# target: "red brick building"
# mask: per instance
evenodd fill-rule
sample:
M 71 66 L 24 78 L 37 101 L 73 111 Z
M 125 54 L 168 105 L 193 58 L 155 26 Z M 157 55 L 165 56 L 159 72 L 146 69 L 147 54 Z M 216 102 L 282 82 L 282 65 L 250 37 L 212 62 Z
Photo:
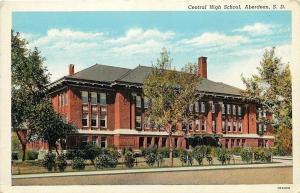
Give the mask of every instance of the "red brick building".
M 151 71 L 151 67 L 139 66 L 133 69 L 122 68 L 98 64 L 92 66 L 76 73 L 74 71 L 74 64 L 69 65 L 69 74 L 54 82 L 49 87 L 49 91 L 55 110 L 61 114 L 66 121 L 75 125 L 80 128 L 77 134 L 68 137 L 64 145 L 66 149 L 70 149 L 77 148 L 84 144 L 91 143 L 97 144 L 103 147 L 113 146 L 119 148 L 129 147 L 136 149 L 154 144 L 160 147 L 164 147 L 169 145 L 168 134 L 163 130 L 156 128 L 150 124 L 145 112 L 147 111 L 148 105 L 148 99 L 143 96 L 142 89 L 144 80 Z M 204 94 L 202 100 L 195 103 L 189 110 L 194 111 L 197 116 L 191 123 L 185 124 L 178 124 L 178 129 L 183 132 L 175 133 L 171 141 L 175 147 L 182 148 L 190 148 L 194 146 L 202 144 L 220 146 L 227 148 L 239 146 L 272 146 L 274 142 L 271 124 L 258 123 L 258 117 L 264 117 L 270 120 L 273 116 L 262 109 L 261 105 L 254 101 L 241 96 L 240 89 L 225 84 L 220 82 L 215 82 L 207 79 L 207 57 L 200 57 L 198 60 L 199 69 L 197 74 L 203 78 L 199 86 L 199 93 Z

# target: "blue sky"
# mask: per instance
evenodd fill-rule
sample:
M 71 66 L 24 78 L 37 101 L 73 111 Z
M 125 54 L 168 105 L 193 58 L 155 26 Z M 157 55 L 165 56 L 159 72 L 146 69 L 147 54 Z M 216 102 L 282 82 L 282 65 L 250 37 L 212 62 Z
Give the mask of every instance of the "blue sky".
M 139 64 L 151 66 L 152 63 L 158 56 L 163 46 L 170 51 L 174 66 L 178 68 L 189 62 L 196 62 L 199 56 L 208 56 L 208 78 L 242 88 L 244 88 L 239 75 L 243 74 L 248 77 L 255 72 L 265 48 L 277 47 L 277 55 L 281 57 L 284 62 L 290 62 L 291 32 L 291 12 L 287 11 L 281 12 L 224 12 L 220 11 L 212 12 L 175 12 L 17 12 L 13 13 L 13 29 L 21 33 L 30 43 L 30 47 L 37 46 L 46 59 L 45 64 L 52 75 L 51 79 L 55 80 L 67 74 L 67 66 L 71 63 L 75 64 L 75 71 L 81 70 L 96 63 L 132 68 Z

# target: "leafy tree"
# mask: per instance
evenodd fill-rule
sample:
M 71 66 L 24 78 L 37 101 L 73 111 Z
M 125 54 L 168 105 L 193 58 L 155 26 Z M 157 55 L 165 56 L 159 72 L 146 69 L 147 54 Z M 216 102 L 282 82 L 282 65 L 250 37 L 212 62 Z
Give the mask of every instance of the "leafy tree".
M 157 60 L 155 65 L 153 65 L 153 69 L 149 76 L 145 79 L 144 84 L 144 93 L 150 100 L 150 104 L 147 113 L 151 121 L 159 128 L 163 128 L 169 135 L 169 141 L 173 140 L 172 139 L 173 132 L 179 132 L 176 126 L 179 121 L 187 122 L 191 117 L 191 112 L 187 111 L 188 107 L 193 104 L 198 100 L 199 96 L 197 90 L 199 86 L 200 78 L 196 74 L 197 70 L 197 66 L 194 64 L 187 64 L 181 71 L 177 71 L 171 67 L 171 61 L 169 52 L 165 49 L 163 49 L 160 56 Z M 170 142 L 170 156 L 173 166 L 173 146 Z
M 67 134 L 76 130 L 73 126 L 63 123 L 62 119 L 54 110 L 47 97 L 47 84 L 49 84 L 50 75 L 47 70 L 43 65 L 44 59 L 37 48 L 32 49 L 28 49 L 28 42 L 20 36 L 20 34 L 13 31 L 11 33 L 11 55 L 12 87 L 12 131 L 15 131 L 22 145 L 23 156 L 22 160 L 25 160 L 26 145 L 29 140 L 44 139 L 49 143 L 49 150 L 54 147 L 57 140 L 65 138 Z
M 282 138 L 281 134 L 283 134 L 282 130 L 292 129 L 292 95 L 291 78 L 291 74 L 289 64 L 283 64 L 280 58 L 275 55 L 275 48 L 265 50 L 265 52 L 258 68 L 258 74 L 248 78 L 242 76 L 242 80 L 246 86 L 246 90 L 242 94 L 248 97 L 258 100 L 268 111 L 272 113 L 274 118 L 272 123 L 274 127 L 276 135 L 276 140 L 278 148 L 282 148 L 282 144 L 280 138 Z M 285 147 L 285 151 L 289 151 L 292 147 L 292 142 L 287 146 Z M 287 138 L 291 138 L 292 132 L 286 132 L 291 135 Z
M 44 60 L 40 55 L 40 53 L 37 48 L 31 50 L 27 48 L 28 44 L 26 40 L 21 38 L 19 33 L 14 33 L 12 30 L 11 35 L 11 50 L 12 92 L 12 130 L 15 131 L 22 145 L 23 157 L 22 159 L 24 162 L 25 158 L 26 144 L 30 139 L 32 135 L 30 130 L 31 124 L 28 119 L 31 114 L 33 107 L 41 102 L 45 96 L 45 92 L 46 86 L 49 82 L 49 77 L 50 75 L 47 70 L 42 64 Z

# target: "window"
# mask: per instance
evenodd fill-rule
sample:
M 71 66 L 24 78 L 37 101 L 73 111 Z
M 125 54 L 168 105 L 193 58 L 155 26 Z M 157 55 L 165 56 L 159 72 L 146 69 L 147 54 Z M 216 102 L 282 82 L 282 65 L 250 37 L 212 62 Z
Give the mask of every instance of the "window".
M 202 120 L 202 124 L 201 128 L 202 130 L 206 130 L 206 120 Z
M 98 114 L 94 112 L 92 113 L 91 122 L 91 126 L 94 127 L 98 127 Z
M 166 147 L 167 138 L 165 137 L 163 137 L 162 140 L 162 147 Z
M 139 137 L 139 148 L 144 147 L 144 137 Z
M 245 145 L 245 139 L 242 139 L 242 147 L 246 146 Z
M 144 107 L 146 110 L 149 106 L 149 99 L 146 97 L 144 97 Z
M 64 106 L 62 104 L 62 95 L 60 95 L 62 94 L 58 95 L 59 101 L 59 107 L 60 107 Z
M 149 127 L 150 119 L 149 117 L 145 117 L 144 120 L 144 128 L 148 128 Z
M 225 114 L 225 105 L 223 103 L 221 107 L 222 109 L 222 114 Z
M 236 131 L 236 122 L 234 120 L 233 125 L 233 131 Z
M 92 139 L 92 144 L 97 145 L 98 143 L 98 136 L 93 136 Z
M 88 103 L 88 92 L 84 91 L 81 91 L 81 97 L 82 103 Z
M 88 138 L 87 136 L 83 136 L 82 139 L 82 143 L 80 144 L 84 147 L 86 144 L 87 146 Z
M 141 108 L 141 96 L 136 96 L 136 106 L 137 108 Z
M 151 143 L 152 137 L 147 137 L 147 147 L 151 145 Z
M 201 121 L 197 119 L 196 121 L 195 119 L 195 130 L 199 130 L 200 122 Z
M 189 107 L 189 112 L 193 112 L 193 104 L 190 104 Z
M 195 112 L 199 112 L 199 102 L 197 102 L 199 101 L 195 102 Z
M 226 130 L 226 123 L 223 119 L 222 124 L 222 131 L 225 132 Z
M 233 105 L 233 115 L 236 115 L 236 107 L 237 106 Z
M 212 101 L 211 106 L 211 112 L 214 113 L 215 113 L 215 105 Z
M 238 115 L 241 116 L 242 114 L 241 110 L 241 106 L 238 106 Z
M 266 111 L 263 111 L 263 117 L 266 117 Z
M 102 136 L 101 139 L 101 146 L 102 148 L 106 148 L 107 146 L 107 138 L 104 136 Z
M 106 128 L 107 126 L 107 109 L 105 107 L 101 107 L 101 117 L 100 124 L 101 128 Z
M 178 146 L 178 138 L 175 138 L 174 141 L 174 145 L 176 149 Z
M 236 142 L 236 146 L 239 147 L 240 145 L 240 139 L 237 139 Z
M 141 116 L 136 116 L 136 122 L 135 127 L 137 128 L 141 128 Z
M 228 115 L 231 114 L 231 105 L 229 104 L 227 104 L 227 113 Z
M 229 121 L 227 122 L 228 126 L 228 131 L 231 131 L 231 127 L 232 125 L 231 121 Z
M 242 122 L 240 121 L 237 123 L 239 124 L 238 128 L 239 132 L 242 132 Z
M 215 132 L 216 130 L 216 123 L 214 119 L 212 122 L 212 131 Z
M 93 92 L 91 94 L 91 103 L 93 104 L 97 104 L 97 93 Z
M 82 126 L 84 127 L 88 127 L 88 113 L 86 112 L 85 111 L 82 115 Z
M 205 111 L 205 103 L 203 102 L 201 102 L 201 112 L 204 113 Z
M 234 147 L 234 139 L 231 139 L 231 147 Z
M 261 133 L 262 133 L 262 124 L 260 122 L 258 125 L 258 132 Z
M 263 130 L 265 133 L 267 129 L 267 125 L 265 124 L 263 124 Z
M 106 99 L 106 93 L 100 93 L 100 104 L 102 105 L 106 105 L 107 104 Z

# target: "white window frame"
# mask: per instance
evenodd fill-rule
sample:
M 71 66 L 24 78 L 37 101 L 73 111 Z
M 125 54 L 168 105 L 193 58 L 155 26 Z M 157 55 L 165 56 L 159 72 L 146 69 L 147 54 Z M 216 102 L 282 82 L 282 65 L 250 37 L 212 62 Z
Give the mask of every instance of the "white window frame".
M 95 105 L 96 103 L 97 105 L 97 93 L 95 92 L 91 92 L 91 104 Z
M 198 132 L 200 125 L 200 121 L 201 120 L 197 119 L 195 121 L 195 130 L 197 130 Z M 197 127 L 197 125 L 198 125 L 198 126 Z
M 230 115 L 231 113 L 231 105 L 229 104 L 227 104 L 227 115 Z
M 100 93 L 100 105 L 106 105 L 107 103 L 107 98 L 106 93 L 102 93 L 104 92 Z
M 105 143 L 104 148 L 107 148 L 107 136 L 101 136 L 101 142 L 100 146 L 103 147 L 102 144 L 104 140 L 104 145 Z M 105 140 L 102 139 L 105 138 Z
M 201 129 L 202 131 L 206 131 L 207 130 L 206 125 L 206 119 L 203 119 L 201 123 Z M 204 129 L 202 129 L 203 127 L 204 124 Z
M 241 110 L 241 106 L 238 106 L 238 115 L 241 116 L 242 114 Z
M 141 101 L 141 96 L 136 96 L 136 106 L 137 108 L 141 108 L 142 107 L 141 103 L 142 99 Z
M 226 132 L 226 121 L 224 120 L 222 120 L 222 130 L 225 130 Z
M 137 123 L 138 122 L 138 118 L 139 118 L 139 125 L 141 126 L 138 126 L 135 124 L 135 127 L 140 129 L 142 126 L 142 116 L 139 115 L 135 117 L 136 121 L 135 119 L 135 123 Z
M 234 121 L 233 124 L 233 131 L 236 132 L 237 131 L 237 127 L 236 123 L 238 122 Z
M 91 119 L 91 127 L 96 128 L 98 128 L 98 113 L 96 112 L 92 112 Z M 96 126 L 93 126 L 92 124 L 93 118 L 94 114 L 96 118 Z
M 227 131 L 230 132 L 231 132 L 232 122 L 231 121 L 227 121 Z
M 189 107 L 189 112 L 193 112 L 193 104 L 190 104 Z
M 242 124 L 242 122 L 240 121 L 238 122 L 239 126 L 238 124 L 239 128 L 238 126 L 238 131 L 241 132 L 243 131 Z
M 205 103 L 203 102 L 201 102 L 201 112 L 204 113 L 205 111 Z
M 236 115 L 236 105 L 233 105 L 232 108 L 232 114 L 235 115 Z
M 100 120 L 100 127 L 103 128 L 107 128 L 107 108 L 105 107 L 106 108 L 102 107 L 101 109 Z M 103 121 L 105 121 L 105 125 L 103 126 L 101 125 L 101 121 L 105 120 Z M 103 120 L 103 115 L 105 111 L 105 116 Z
M 98 136 L 93 136 L 92 137 L 92 144 L 97 145 L 98 145 Z M 96 141 L 94 141 L 95 137 L 96 137 Z M 94 142 L 95 142 L 95 143 L 94 144 Z
M 215 105 L 212 101 L 211 106 L 211 112 L 214 113 L 215 113 Z
M 216 121 L 214 120 L 212 120 L 212 131 L 216 131 Z
M 88 127 L 89 123 L 89 113 L 87 112 L 82 112 L 82 121 L 83 123 L 84 115 L 85 113 L 86 115 L 86 119 L 87 121 L 86 120 L 87 125 L 83 125 L 82 123 L 82 127 Z
M 221 106 L 222 112 L 222 114 L 225 115 L 226 113 L 225 104 L 223 102 Z
M 199 112 L 199 102 L 197 100 L 195 103 L 195 112 Z
M 88 100 L 89 96 L 88 98 L 88 92 L 86 91 L 81 91 L 81 101 L 83 104 L 87 104 L 89 101 L 88 102 L 89 98 Z M 86 94 L 86 97 L 87 101 L 84 101 L 83 99 Z

